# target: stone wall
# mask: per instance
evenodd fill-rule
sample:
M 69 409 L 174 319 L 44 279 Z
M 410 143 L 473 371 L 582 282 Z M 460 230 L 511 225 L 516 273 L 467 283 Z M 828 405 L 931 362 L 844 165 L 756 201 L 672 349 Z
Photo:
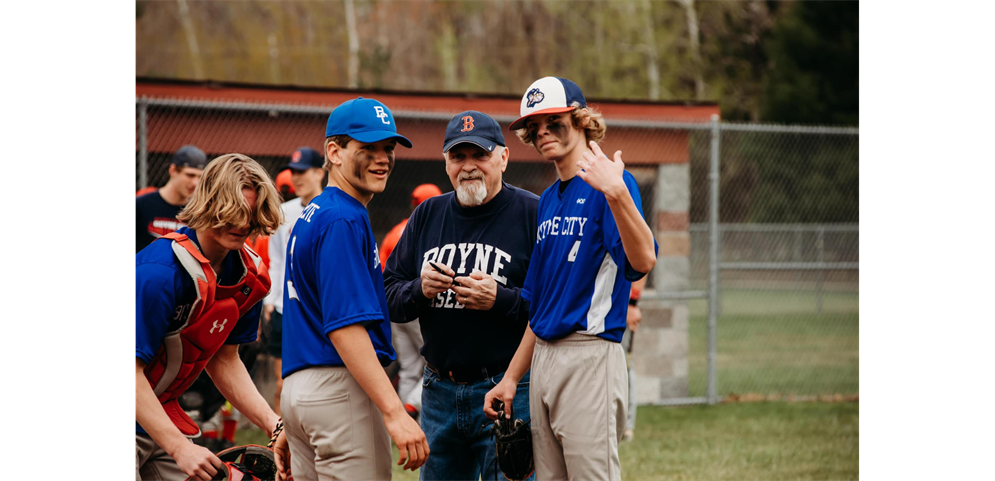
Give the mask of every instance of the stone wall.
M 652 298 L 656 292 L 677 292 L 689 290 L 690 243 L 689 222 L 690 192 L 690 166 L 686 164 L 666 164 L 659 167 L 655 191 L 654 213 L 651 220 L 655 238 L 659 245 L 658 261 L 652 272 L 654 288 L 644 293 L 640 306 L 643 316 L 640 327 L 633 337 L 632 357 L 637 377 L 637 400 L 639 404 L 650 404 L 663 399 L 688 396 L 688 325 L 689 313 L 687 301 L 666 301 Z

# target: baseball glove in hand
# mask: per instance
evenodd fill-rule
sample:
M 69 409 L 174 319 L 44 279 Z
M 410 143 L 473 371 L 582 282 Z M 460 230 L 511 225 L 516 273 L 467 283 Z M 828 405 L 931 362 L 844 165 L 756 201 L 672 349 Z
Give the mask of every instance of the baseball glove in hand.
M 511 406 L 507 407 L 512 419 L 505 419 L 504 403 L 495 399 L 493 408 L 499 413 L 497 419 L 491 429 L 492 436 L 496 439 L 496 454 L 498 466 L 506 478 L 511 481 L 520 481 L 529 477 L 534 471 L 533 448 L 531 430 L 528 422 L 524 422 L 520 419 L 515 419 Z
M 244 445 L 230 448 L 217 453 L 217 457 L 224 463 L 212 480 L 241 481 L 261 481 L 276 480 L 277 472 L 273 451 L 269 448 L 256 445 Z M 191 477 L 187 481 L 195 479 Z
M 268 481 L 277 479 L 277 470 L 273 448 L 277 438 L 284 428 L 282 418 L 278 423 L 269 444 L 265 447 L 256 445 L 235 446 L 218 452 L 217 457 L 224 463 L 212 479 L 216 481 Z M 194 477 L 190 477 L 185 481 L 192 481 Z

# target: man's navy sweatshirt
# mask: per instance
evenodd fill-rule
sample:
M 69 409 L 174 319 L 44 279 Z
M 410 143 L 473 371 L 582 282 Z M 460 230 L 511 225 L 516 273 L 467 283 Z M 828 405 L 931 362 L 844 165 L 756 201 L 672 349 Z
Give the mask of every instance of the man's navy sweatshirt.
M 501 191 L 488 203 L 474 207 L 461 207 L 453 192 L 427 199 L 413 212 L 398 243 L 387 261 L 384 276 L 386 293 L 392 322 L 403 323 L 419 319 L 424 341 L 422 352 L 428 363 L 443 371 L 475 369 L 498 365 L 506 367 L 520 344 L 528 323 L 529 304 L 520 297 L 533 248 L 536 243 L 538 196 L 503 182 Z M 448 290 L 429 300 L 422 292 L 420 274 L 425 261 L 447 264 L 460 278 L 478 270 L 491 275 L 497 282 L 496 304 L 488 311 L 471 310 L 458 303 L 454 291 Z

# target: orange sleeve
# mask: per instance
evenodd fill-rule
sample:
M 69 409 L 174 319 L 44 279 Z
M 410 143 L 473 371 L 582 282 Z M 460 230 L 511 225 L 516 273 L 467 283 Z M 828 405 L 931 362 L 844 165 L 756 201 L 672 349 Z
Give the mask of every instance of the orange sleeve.
M 262 260 L 267 267 L 267 269 L 270 265 L 270 261 L 268 251 L 269 236 L 259 236 L 256 240 L 252 246 L 253 250 L 262 258 Z
M 408 219 L 405 219 L 389 231 L 386 235 L 379 250 L 379 252 L 381 263 L 381 268 L 383 271 L 386 262 L 400 238 L 407 223 Z

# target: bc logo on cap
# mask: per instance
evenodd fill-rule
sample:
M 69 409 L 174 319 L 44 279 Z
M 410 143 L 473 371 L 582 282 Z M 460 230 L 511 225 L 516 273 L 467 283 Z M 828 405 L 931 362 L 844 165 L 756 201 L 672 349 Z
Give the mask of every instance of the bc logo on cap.
M 390 125 L 390 121 L 387 120 L 388 115 L 381 106 L 374 106 L 374 108 L 376 112 L 376 116 L 381 119 L 382 123 L 389 125 Z
M 528 109 L 534 107 L 536 104 L 542 102 L 544 98 L 544 94 L 537 88 L 532 88 L 526 95 L 528 99 L 527 105 Z

